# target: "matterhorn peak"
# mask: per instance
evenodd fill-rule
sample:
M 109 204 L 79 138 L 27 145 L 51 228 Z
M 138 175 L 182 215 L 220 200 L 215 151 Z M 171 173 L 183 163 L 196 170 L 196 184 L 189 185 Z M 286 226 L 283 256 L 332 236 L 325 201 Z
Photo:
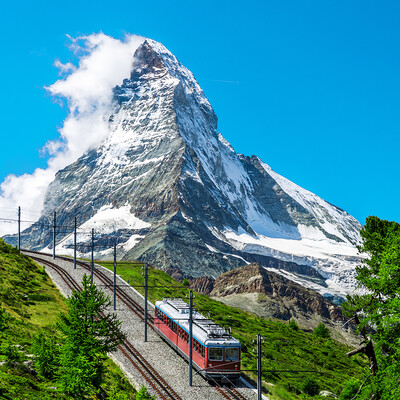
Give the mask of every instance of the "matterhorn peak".
M 164 46 L 157 42 L 147 39 L 139 46 L 134 55 L 134 59 L 132 71 L 130 76 L 130 80 L 137 80 L 140 78 L 144 79 L 152 74 L 155 78 L 168 72 L 167 66 L 165 60 L 167 59 L 171 59 L 177 63 L 177 59 L 173 60 L 175 58 Z
M 217 118 L 208 100 L 191 72 L 185 67 L 160 43 L 147 38 L 134 52 L 131 76 L 113 90 L 117 106 L 110 122 L 110 134 L 102 143 L 59 172 L 47 191 L 42 221 L 56 209 L 59 225 L 69 226 L 76 216 L 82 229 L 95 226 L 97 237 L 97 257 L 109 258 L 112 250 L 109 244 L 117 241 L 118 257 L 146 261 L 159 268 L 172 269 L 181 277 L 214 276 L 245 263 L 257 262 L 324 294 L 343 296 L 354 288 L 354 267 L 358 261 L 356 247 L 360 224 L 350 215 L 280 176 L 258 158 L 239 155 L 217 131 Z M 52 245 L 44 223 L 24 232 L 26 246 L 37 249 Z M 72 254 L 73 232 L 58 236 L 57 252 Z M 82 237 L 78 249 L 83 257 L 88 249 L 87 238 Z

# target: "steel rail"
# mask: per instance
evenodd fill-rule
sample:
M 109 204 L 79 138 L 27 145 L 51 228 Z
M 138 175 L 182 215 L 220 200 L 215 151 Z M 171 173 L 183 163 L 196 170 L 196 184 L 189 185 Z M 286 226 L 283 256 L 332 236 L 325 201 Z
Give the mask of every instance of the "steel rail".
M 142 355 L 129 341 L 125 341 L 124 345 L 133 356 L 138 360 L 145 370 L 149 371 L 154 378 L 171 399 L 172 400 L 182 400 L 180 397 L 172 388 L 158 373 L 148 362 Z
M 121 288 L 117 287 L 116 295 L 123 303 L 143 321 L 144 321 L 144 311 L 143 307 L 139 304 Z M 113 282 L 104 272 L 94 268 L 94 274 L 105 286 L 109 287 L 113 287 Z M 23 249 L 22 251 L 28 253 L 33 253 L 39 255 L 52 257 L 52 254 L 41 253 L 36 251 Z M 77 260 L 77 264 L 90 271 L 90 264 Z M 150 315 L 148 318 L 148 324 L 154 331 L 154 318 Z M 73 260 L 70 258 L 62 256 L 57 256 L 55 257 L 65 261 L 73 263 Z
M 117 287 L 116 296 L 133 312 L 144 322 L 144 309 L 121 288 Z M 224 398 L 232 400 L 248 400 L 234 388 L 221 387 L 216 385 L 213 385 Z M 94 275 L 106 286 L 112 286 L 113 282 L 104 272 L 94 268 Z M 90 264 L 77 259 L 76 264 L 81 266 L 89 271 L 90 271 Z M 52 257 L 52 255 L 31 250 L 22 249 L 23 252 L 33 253 L 38 255 Z M 63 256 L 56 256 L 56 258 L 73 263 L 73 259 Z M 34 256 L 30 258 L 34 258 L 42 262 L 45 261 L 48 263 L 53 264 L 49 260 L 44 260 Z M 154 325 L 148 321 L 148 325 L 154 330 Z M 177 397 L 171 397 L 173 400 L 181 398 L 174 392 Z M 56 266 L 70 276 L 67 272 L 55 264 Z M 126 352 L 121 348 L 120 349 L 126 357 Z M 147 378 L 146 379 L 153 388 L 153 386 Z M 143 374 L 141 368 L 137 369 Z M 162 395 L 154 388 L 161 397 Z M 152 322 L 155 320 L 151 317 Z M 68 284 L 63 277 L 64 281 Z
M 172 388 L 158 373 L 131 343 L 126 339 L 123 344 L 118 346 L 118 347 L 124 355 L 139 372 L 158 394 L 162 400 L 183 400 Z M 78 292 L 82 291 L 81 287 L 71 275 L 61 267 L 53 262 L 36 256 L 28 256 L 37 261 L 50 267 L 59 274 L 70 290 L 77 290 Z M 162 391 L 165 392 L 163 395 Z M 39 252 L 34 252 L 40 254 Z M 136 361 L 132 359 L 136 359 Z

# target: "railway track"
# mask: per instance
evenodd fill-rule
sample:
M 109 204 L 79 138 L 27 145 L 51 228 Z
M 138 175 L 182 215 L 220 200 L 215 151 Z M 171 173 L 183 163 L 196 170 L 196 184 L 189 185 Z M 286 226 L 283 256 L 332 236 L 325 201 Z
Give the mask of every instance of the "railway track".
M 126 340 L 123 344 L 118 347 L 125 356 L 130 362 L 140 373 L 148 383 L 157 393 L 160 399 L 165 400 L 183 400 L 161 376 L 157 372 L 132 344 L 130 341 Z M 80 292 L 82 290 L 80 286 L 70 274 L 61 267 L 51 261 L 35 256 L 29 256 L 33 259 L 53 269 L 61 278 L 66 284 L 70 290 L 75 290 Z
M 116 296 L 133 312 L 144 322 L 144 308 L 138 303 L 135 300 L 119 287 L 117 285 L 116 292 Z M 105 286 L 111 288 L 113 287 L 113 281 L 102 271 L 98 269 L 94 269 L 93 273 L 103 284 Z M 82 261 L 77 260 L 75 263 L 90 272 L 91 270 L 90 264 Z M 23 252 L 28 253 L 36 254 L 36 256 L 32 256 L 32 258 L 45 255 L 46 256 L 53 256 L 50 254 L 46 254 L 35 251 L 29 250 L 23 250 Z M 148 315 L 148 326 L 154 329 L 154 318 L 152 315 Z M 56 258 L 70 262 L 74 262 L 70 258 L 62 256 L 57 256 Z
M 133 346 L 130 342 L 127 341 L 122 345 L 118 347 L 124 355 L 135 367 L 149 384 L 163 400 L 177 400 L 181 399 L 165 381 Z M 52 257 L 52 255 L 29 250 L 23 250 L 23 252 L 35 254 L 29 256 L 33 259 L 49 266 L 56 271 L 71 290 L 81 290 L 79 285 L 70 274 L 56 264 L 43 258 L 43 256 Z M 123 290 L 117 286 L 116 295 L 123 303 L 144 322 L 144 308 Z M 214 385 L 215 389 L 226 399 L 233 400 L 247 400 L 236 388 Z M 102 271 L 95 268 L 93 273 L 106 287 L 113 288 L 113 281 Z M 89 263 L 77 260 L 76 264 L 90 272 L 91 268 Z M 148 326 L 154 330 L 154 317 L 148 314 Z M 73 263 L 73 259 L 63 256 L 57 256 L 56 258 Z M 154 381 L 163 383 L 155 385 Z M 147 376 L 152 374 L 152 377 Z
M 222 387 L 216 387 L 217 391 L 225 398 L 231 400 L 246 400 L 246 398 L 239 392 L 234 388 Z
M 231 400 L 247 400 L 241 393 L 234 388 L 233 387 L 229 387 L 223 386 L 224 387 L 215 386 L 216 390 L 226 399 Z

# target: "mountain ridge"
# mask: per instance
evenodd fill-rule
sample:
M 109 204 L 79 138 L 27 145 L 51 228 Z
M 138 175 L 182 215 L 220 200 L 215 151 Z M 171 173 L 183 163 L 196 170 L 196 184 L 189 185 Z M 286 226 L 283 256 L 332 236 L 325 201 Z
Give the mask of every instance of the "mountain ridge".
M 288 278 L 311 286 L 323 294 L 344 295 L 354 288 L 354 267 L 359 259 L 355 250 L 360 224 L 350 215 L 277 174 L 256 156 L 248 157 L 238 154 L 217 130 L 217 116 L 191 72 L 185 67 L 160 43 L 148 39 L 136 50 L 131 75 L 113 90 L 118 107 L 109 120 L 110 134 L 102 143 L 59 172 L 47 191 L 43 213 L 37 224 L 24 232 L 25 242 L 34 249 L 51 248 L 51 233 L 41 226 L 50 223 L 53 210 L 58 210 L 57 224 L 68 226 L 67 233 L 57 237 L 57 252 L 72 253 L 72 219 L 76 215 L 81 232 L 78 249 L 81 255 L 88 254 L 90 244 L 89 229 L 96 228 L 96 256 L 103 259 L 111 256 L 111 245 L 116 239 L 119 258 L 146 261 L 160 268 L 178 268 L 183 276 L 218 275 L 234 267 L 256 261 L 270 268 L 275 268 Z

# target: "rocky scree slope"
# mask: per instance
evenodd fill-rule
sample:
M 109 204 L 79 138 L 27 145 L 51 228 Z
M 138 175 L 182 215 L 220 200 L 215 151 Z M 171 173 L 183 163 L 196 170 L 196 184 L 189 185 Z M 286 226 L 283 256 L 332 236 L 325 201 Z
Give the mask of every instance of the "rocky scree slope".
M 114 89 L 116 109 L 109 121 L 110 134 L 102 143 L 59 172 L 49 186 L 41 219 L 23 234 L 24 247 L 36 249 L 52 248 L 51 226 L 53 211 L 57 210 L 57 225 L 62 226 L 57 236 L 57 252 L 72 254 L 73 237 L 72 233 L 73 217 L 78 219 L 78 249 L 81 256 L 88 256 L 90 251 L 90 229 L 95 228 L 96 258 L 111 258 L 113 242 L 117 241 L 118 257 L 126 260 L 139 259 L 164 269 L 173 268 L 182 276 L 191 277 L 206 275 L 215 277 L 237 266 L 252 262 L 274 269 L 288 278 L 327 295 L 344 295 L 354 288 L 354 267 L 358 260 L 356 249 L 360 224 L 346 212 L 328 203 L 277 174 L 256 156 L 249 157 L 236 153 L 230 145 L 217 131 L 217 118 L 208 100 L 192 74 L 162 44 L 148 39 L 135 51 L 131 75 Z M 9 243 L 16 240 L 8 237 Z
M 237 268 L 220 275 L 216 280 L 205 276 L 190 280 L 190 288 L 199 293 L 205 294 L 226 304 L 235 307 L 254 313 L 263 318 L 273 318 L 287 321 L 293 319 L 302 327 L 308 329 L 315 329 L 321 322 L 327 325 L 336 339 L 345 343 L 351 343 L 359 339 L 355 334 L 355 327 L 343 316 L 341 308 L 313 290 L 305 288 L 281 275 L 268 270 L 255 263 L 243 267 Z

